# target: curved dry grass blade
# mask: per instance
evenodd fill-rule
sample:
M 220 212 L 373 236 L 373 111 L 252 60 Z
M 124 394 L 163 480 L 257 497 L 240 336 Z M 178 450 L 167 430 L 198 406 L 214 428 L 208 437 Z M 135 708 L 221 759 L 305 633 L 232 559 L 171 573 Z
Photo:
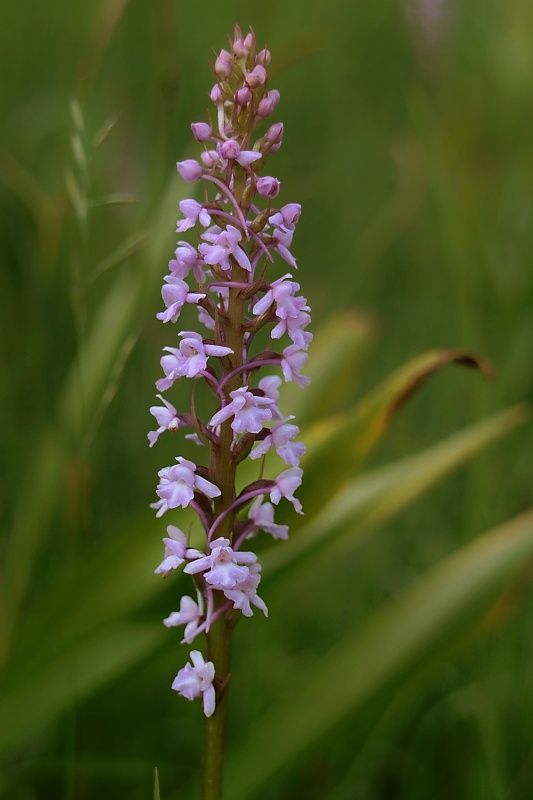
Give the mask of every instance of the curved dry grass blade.
M 413 359 L 396 371 L 358 403 L 352 411 L 318 422 L 306 431 L 305 437 L 308 450 L 301 463 L 306 470 L 320 468 L 324 481 L 320 497 L 327 496 L 344 477 L 353 475 L 384 435 L 397 412 L 410 396 L 432 375 L 446 365 L 453 363 L 476 368 L 489 377 L 492 373 L 491 365 L 482 358 L 458 350 L 431 350 Z M 308 511 L 318 507 L 320 499 L 306 481 L 302 487 L 299 497 Z
M 317 557 L 321 558 L 326 547 L 329 552 L 348 551 L 365 535 L 392 518 L 431 487 L 486 447 L 531 419 L 531 409 L 523 403 L 458 432 L 422 452 L 350 480 L 341 485 L 326 505 L 300 527 L 283 547 L 272 547 L 262 557 L 265 579 L 297 563 L 301 565 L 306 556 L 319 550 Z M 322 472 L 317 470 L 316 475 L 307 472 L 306 479 L 317 494 L 322 480 Z

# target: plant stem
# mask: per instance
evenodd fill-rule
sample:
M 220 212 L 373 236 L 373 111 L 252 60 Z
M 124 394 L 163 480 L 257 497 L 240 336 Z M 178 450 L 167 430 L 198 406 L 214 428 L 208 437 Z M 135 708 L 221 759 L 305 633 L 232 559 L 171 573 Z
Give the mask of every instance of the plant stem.
M 230 670 L 232 625 L 224 614 L 212 626 L 208 635 L 208 659 L 212 661 L 215 666 L 216 675 L 222 680 L 222 684 L 217 695 L 217 703 L 215 713 L 204 721 L 202 777 L 202 800 L 221 800 L 222 794 L 224 744 L 228 702 L 228 694 Z M 222 594 L 220 601 L 225 599 Z
M 212 624 L 207 637 L 207 658 L 214 664 L 218 685 L 216 709 L 212 716 L 204 720 L 202 777 L 202 800 L 222 800 L 224 744 L 228 703 L 228 692 L 230 674 L 232 623 L 225 613 Z M 215 499 L 214 509 L 216 517 L 230 507 L 235 498 L 235 464 L 232 451 L 233 433 L 230 422 L 226 421 L 221 427 L 218 447 L 211 445 L 210 452 L 209 478 L 221 489 L 221 495 Z M 233 371 L 242 364 L 243 334 L 242 325 L 243 301 L 239 289 L 232 288 L 229 293 L 228 322 L 225 326 L 224 338 L 220 339 L 220 332 L 216 330 L 215 339 L 218 344 L 223 342 L 234 350 L 228 371 Z M 216 536 L 227 538 L 232 544 L 235 513 L 231 513 L 222 519 Z M 229 393 L 240 386 L 240 376 L 238 372 L 225 384 L 226 403 L 230 401 Z M 246 273 L 235 263 L 233 267 L 232 276 L 235 280 L 245 281 Z M 214 591 L 214 612 L 226 601 L 223 592 Z

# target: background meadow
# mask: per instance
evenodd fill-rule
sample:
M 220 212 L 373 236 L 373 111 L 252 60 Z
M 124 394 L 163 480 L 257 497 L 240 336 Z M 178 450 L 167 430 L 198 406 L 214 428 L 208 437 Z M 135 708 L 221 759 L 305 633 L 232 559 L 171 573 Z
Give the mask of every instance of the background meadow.
M 533 105 L 533 6 L 523 0 L 331 1 L 199 4 L 170 0 L 109 0 L 102 2 L 6 3 L 0 28 L 0 341 L 2 365 L 0 604 L 0 796 L 14 800 L 137 800 L 153 796 L 153 767 L 159 767 L 162 800 L 195 797 L 200 757 L 200 709 L 171 693 L 169 685 L 186 658 L 177 636 L 160 622 L 180 600 L 181 580 L 154 577 L 165 527 L 151 513 L 158 469 L 190 451 L 170 435 L 149 450 L 147 441 L 161 349 L 173 334 L 156 321 L 162 278 L 175 245 L 178 202 L 191 191 L 178 180 L 174 162 L 196 155 L 189 122 L 204 119 L 212 80 L 208 62 L 237 22 L 272 50 L 272 85 L 282 93 L 274 119 L 285 122 L 284 144 L 269 166 L 281 181 L 283 202 L 300 202 L 304 210 L 293 242 L 302 290 L 313 308 L 317 343 L 308 368 L 314 379 L 307 398 L 290 391 L 309 446 L 303 520 L 285 510 L 295 541 L 265 553 L 264 592 L 271 618 L 255 617 L 237 630 L 228 741 L 227 798 L 362 800 L 525 800 L 533 795 L 533 644 L 531 635 L 532 515 L 487 538 L 485 533 L 524 512 L 531 503 L 532 430 L 525 405 L 533 391 Z M 485 358 L 495 367 L 492 379 L 452 363 L 459 350 Z M 172 402 L 188 404 L 189 386 L 177 386 Z

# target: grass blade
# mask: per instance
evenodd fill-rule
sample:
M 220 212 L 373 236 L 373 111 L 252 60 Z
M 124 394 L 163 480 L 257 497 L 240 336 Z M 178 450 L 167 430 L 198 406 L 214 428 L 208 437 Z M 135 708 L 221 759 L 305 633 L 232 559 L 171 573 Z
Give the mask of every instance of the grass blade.
M 246 739 L 230 756 L 227 763 L 227 786 L 231 788 L 231 800 L 243 800 L 250 797 L 276 773 L 295 761 L 309 746 L 323 737 L 349 714 L 354 714 L 366 703 L 387 690 L 400 679 L 407 677 L 412 670 L 422 667 L 463 635 L 487 610 L 533 551 L 533 510 L 473 541 L 439 563 L 369 618 L 363 629 L 348 637 L 306 675 L 299 675 L 298 680 L 276 704 L 249 728 Z

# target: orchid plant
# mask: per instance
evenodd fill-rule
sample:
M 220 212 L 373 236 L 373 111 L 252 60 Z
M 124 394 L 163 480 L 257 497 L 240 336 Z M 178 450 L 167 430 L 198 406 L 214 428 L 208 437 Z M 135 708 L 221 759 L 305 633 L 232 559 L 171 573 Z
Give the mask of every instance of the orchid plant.
M 155 383 L 159 392 L 168 392 L 178 378 L 200 379 L 212 393 L 216 407 L 209 420 L 201 421 L 195 410 L 193 391 L 190 412 L 180 412 L 160 393 L 161 404 L 150 409 L 159 426 L 147 436 L 152 447 L 163 432 L 181 430 L 201 448 L 202 466 L 178 455 L 177 463 L 159 470 L 158 499 L 152 506 L 160 517 L 170 510 L 192 507 L 205 534 L 205 550 L 190 547 L 186 533 L 174 525 L 168 525 L 163 562 L 154 570 L 165 577 L 180 566 L 193 577 L 197 599 L 186 594 L 164 623 L 168 628 L 185 626 L 182 642 L 189 644 L 201 636 L 207 639 L 207 655 L 194 648 L 171 687 L 188 700 L 201 697 L 206 720 L 204 750 L 204 798 L 222 796 L 222 752 L 229 680 L 232 627 L 240 616 L 252 616 L 254 606 L 268 616 L 267 606 L 258 593 L 262 570 L 256 554 L 245 547 L 261 531 L 276 539 L 287 539 L 288 527 L 274 522 L 274 507 L 286 498 L 300 515 L 304 510 L 294 494 L 302 482 L 300 459 L 306 450 L 292 415 L 285 416 L 279 408 L 279 389 L 282 379 L 304 387 L 310 380 L 301 373 L 313 335 L 306 330 L 310 322 L 310 308 L 291 272 L 271 279 L 278 257 L 293 270 L 298 266 L 290 248 L 301 208 L 296 202 L 278 206 L 279 179 L 263 173 L 269 157 L 282 146 L 283 124 L 276 122 L 254 139 L 256 130 L 274 113 L 280 94 L 269 86 L 270 51 L 257 51 L 253 30 L 244 36 L 237 25 L 228 50 L 222 49 L 214 64 L 216 81 L 209 95 L 216 109 L 210 121 L 192 123 L 193 137 L 204 146 L 200 162 L 189 158 L 176 164 L 184 181 L 203 183 L 203 202 L 188 198 L 181 202 L 177 232 L 195 234 L 195 242 L 179 241 L 161 291 L 166 309 L 156 316 L 164 323 L 175 323 L 186 304 L 197 306 L 200 331 L 180 331 L 178 346 L 167 346 L 160 363 L 165 375 Z M 237 492 L 236 471 L 245 459 L 262 460 L 269 450 L 275 451 L 285 466 L 275 478 L 263 478 L 263 466 L 258 467 L 256 479 Z M 285 337 L 290 341 L 281 348 L 276 343 Z M 270 331 L 266 346 L 263 329 Z
M 112 129 L 130 141 L 131 128 L 113 118 L 95 130 L 84 92 L 70 101 L 71 151 L 66 159 L 65 196 L 57 201 L 55 183 L 35 202 L 24 171 L 8 170 L 45 245 L 67 237 L 47 278 L 69 309 L 74 296 L 79 341 L 53 409 L 38 396 L 43 425 L 36 440 L 25 402 L 12 401 L 13 444 L 27 423 L 27 474 L 22 482 L 15 457 L 7 486 L 16 484 L 0 561 L 0 728 L 1 788 L 8 797 L 77 793 L 117 798 L 147 791 L 157 762 L 172 796 L 196 798 L 198 752 L 187 720 L 204 717 L 203 799 L 222 796 L 222 764 L 230 800 L 270 797 L 370 794 L 391 774 L 407 799 L 421 793 L 404 752 L 428 764 L 460 726 L 472 758 L 441 761 L 455 788 L 486 798 L 489 785 L 517 788 L 516 775 L 527 776 L 527 748 L 510 758 L 487 760 L 473 727 L 469 735 L 462 723 L 474 706 L 480 728 L 497 746 L 522 708 L 529 666 L 520 625 L 509 625 L 528 597 L 527 565 L 533 554 L 533 509 L 483 533 L 485 511 L 500 518 L 500 501 L 521 471 L 519 460 L 505 477 L 501 461 L 490 466 L 496 501 L 463 522 L 460 510 L 433 525 L 410 528 L 409 549 L 393 520 L 447 476 L 531 419 L 531 410 L 520 403 L 464 428 L 391 462 L 368 463 L 399 411 L 431 375 L 453 362 L 489 371 L 484 360 L 458 349 L 434 349 L 412 358 L 359 397 L 355 392 L 376 335 L 371 316 L 351 308 L 315 327 L 312 348 L 307 303 L 296 282 L 292 240 L 301 207 L 278 203 L 279 181 L 263 172 L 269 156 L 282 144 L 283 125 L 268 121 L 280 96 L 268 85 L 269 53 L 237 29 L 229 47 L 216 56 L 212 116 L 191 126 L 195 140 L 206 147 L 198 161 L 183 157 L 177 168 L 156 191 L 152 210 L 128 217 L 111 209 L 136 197 L 116 192 L 116 170 L 95 167 L 114 163 L 101 147 Z M 145 362 L 134 360 L 128 377 L 126 369 L 168 250 L 179 199 L 178 245 L 163 286 L 162 329 L 184 328 L 163 352 L 150 442 L 153 456 L 173 438 L 192 440 L 160 469 L 154 514 L 126 501 L 146 481 L 144 460 L 120 451 L 117 462 L 128 493 L 117 503 L 117 480 L 106 481 L 110 445 L 150 402 L 139 394 L 140 412 L 127 383 L 145 374 Z M 418 717 L 427 676 L 449 669 L 457 653 L 482 636 L 490 636 L 491 658 L 459 673 L 442 692 L 442 703 L 455 710 L 441 732 Z M 49 352 L 59 373 L 55 328 L 32 324 L 19 342 L 21 353 Z M 6 285 L 5 308 L 47 309 L 41 292 L 31 293 L 21 281 L 18 294 Z M 440 107 L 419 122 L 428 142 L 441 141 L 446 116 Z M 34 360 L 26 374 L 28 394 L 47 384 L 48 361 Z M 428 166 L 438 176 L 461 153 L 428 148 Z M 456 198 L 448 181 L 437 181 L 434 190 L 444 210 Z M 513 641 L 520 645 L 523 672 L 507 670 Z M 185 410 L 177 378 L 192 378 L 191 405 Z M 115 242 L 95 263 L 88 241 Z M 223 747 L 229 694 L 235 704 L 225 757 Z M 21 360 L 9 359 L 10 385 L 19 386 Z M 21 265 L 29 269 L 26 237 L 16 237 Z M 469 249 L 463 222 L 450 238 Z M 153 601 L 160 603 L 165 625 L 153 624 Z M 181 639 L 192 653 L 177 658 L 172 643 Z M 477 491 L 465 493 L 470 508 L 483 496 L 482 483 Z M 318 754 L 326 783 L 313 784 Z M 42 286 L 42 260 L 35 259 L 34 283 Z M 383 580 L 368 562 L 378 550 Z M 256 614 L 251 648 L 250 624 L 234 625 Z M 239 652 L 238 667 L 230 670 L 232 645 Z M 469 777 L 479 770 L 481 790 L 478 794 Z M 168 524 L 161 558 L 162 516 Z M 132 759 L 142 741 L 146 757 Z M 157 774 L 153 797 L 160 798 Z M 185 196 L 194 181 L 194 198 Z

